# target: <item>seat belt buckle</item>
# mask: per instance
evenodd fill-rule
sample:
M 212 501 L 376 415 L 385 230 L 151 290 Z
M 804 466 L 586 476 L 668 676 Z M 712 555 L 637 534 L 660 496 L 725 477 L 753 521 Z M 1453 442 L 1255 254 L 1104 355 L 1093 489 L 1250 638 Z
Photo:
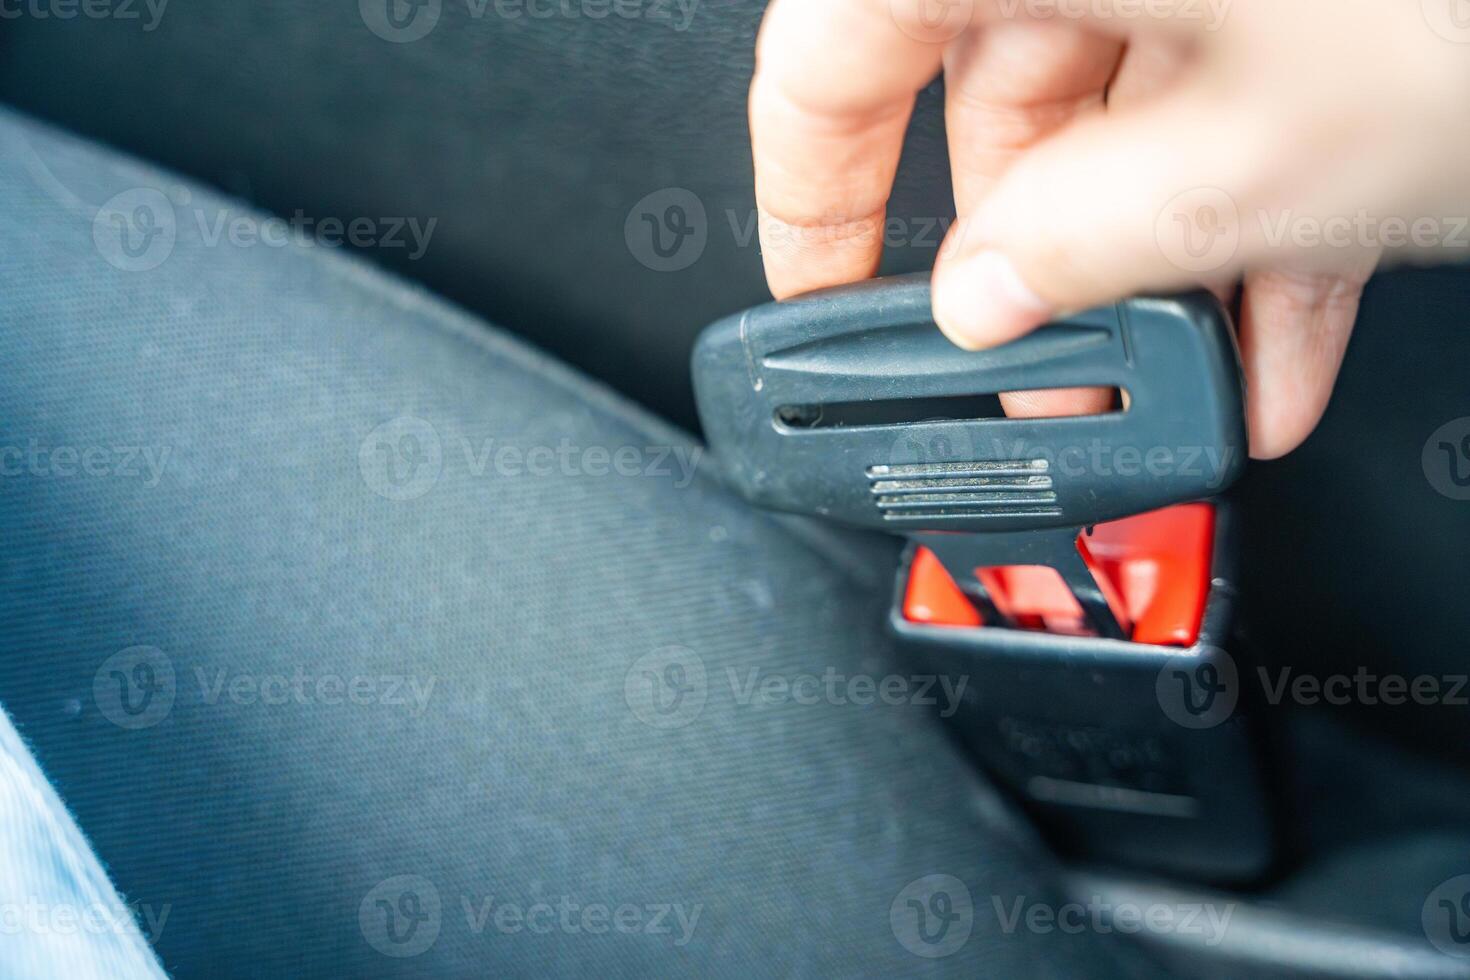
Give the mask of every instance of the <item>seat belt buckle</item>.
M 1086 566 L 1128 635 L 1122 638 L 1099 632 L 1048 567 L 979 567 L 974 577 L 990 586 L 982 597 L 968 596 L 925 544 L 912 541 L 901 558 L 889 618 L 891 629 L 926 672 L 951 679 L 965 697 L 950 719 L 959 739 L 1060 850 L 1075 856 L 1222 883 L 1248 882 L 1267 872 L 1275 853 L 1275 822 L 1266 783 L 1264 736 L 1256 706 L 1244 700 L 1241 671 L 1248 668 L 1235 634 L 1235 526 L 1227 500 L 1186 503 L 1096 526 L 1077 542 L 1092 552 Z
M 971 353 L 949 344 L 932 321 L 927 275 L 867 281 L 757 307 L 712 325 L 700 336 L 692 362 L 705 435 L 730 484 L 757 505 L 900 535 L 908 539 L 888 620 L 897 637 L 938 671 L 967 677 L 965 700 L 950 720 L 978 760 L 1060 844 L 1091 857 L 1219 880 L 1250 878 L 1264 869 L 1272 849 L 1264 785 L 1229 646 L 1234 612 L 1232 520 L 1220 495 L 1242 472 L 1247 455 L 1242 374 L 1226 312 L 1208 292 L 1132 300 L 1067 316 L 997 348 Z M 1112 389 L 1112 407 L 1098 415 L 1008 419 L 998 409 L 1002 393 L 1079 387 Z

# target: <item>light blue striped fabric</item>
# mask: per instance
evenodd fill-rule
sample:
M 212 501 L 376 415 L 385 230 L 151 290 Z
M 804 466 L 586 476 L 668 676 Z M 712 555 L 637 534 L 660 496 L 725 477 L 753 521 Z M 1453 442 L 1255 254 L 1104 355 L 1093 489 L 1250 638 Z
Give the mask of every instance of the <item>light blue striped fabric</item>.
M 0 711 L 0 976 L 12 980 L 87 980 L 91 978 L 153 978 L 165 976 L 134 917 L 141 912 L 149 929 L 166 928 L 168 909 L 136 909 L 118 894 L 69 813 L 41 771 L 7 715 Z

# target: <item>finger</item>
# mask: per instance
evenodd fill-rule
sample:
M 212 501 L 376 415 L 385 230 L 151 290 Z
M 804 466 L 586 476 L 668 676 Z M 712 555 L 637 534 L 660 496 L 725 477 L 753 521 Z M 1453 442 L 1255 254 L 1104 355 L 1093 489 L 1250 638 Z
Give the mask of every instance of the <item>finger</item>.
M 1225 282 L 1240 272 L 1258 242 L 1243 240 L 1236 200 L 1246 199 L 1240 188 L 1251 186 L 1257 161 L 1272 159 L 1262 140 L 1251 135 L 1264 127 L 1247 119 L 1236 125 L 1223 104 L 1193 85 L 1116 116 L 1081 118 L 1015 162 L 987 197 L 955 247 L 939 255 L 934 280 L 935 316 L 953 340 L 976 349 L 1010 340 L 1053 317 L 1056 311 L 1090 307 L 1138 292 L 1181 288 L 1211 277 Z
M 1107 91 L 1107 105 L 1110 111 L 1123 111 L 1155 99 L 1175 82 L 1195 59 L 1197 52 L 1194 47 L 1175 38 L 1143 35 L 1129 39 Z
M 1078 388 L 1044 389 L 1001 393 L 999 398 L 1007 417 L 1054 418 L 1102 413 L 1115 409 L 1115 389 L 1103 387 L 1080 387 Z
M 1156 98 L 1171 89 L 1195 61 L 1199 50 L 1177 38 L 1147 35 L 1130 38 L 1107 92 L 1107 112 L 1125 111 Z M 1238 276 L 1205 277 L 1201 285 L 1213 293 L 1223 306 L 1231 309 L 1239 286 Z
M 1130 39 L 1107 91 L 1107 110 L 1111 112 L 1127 110 L 1167 92 L 1195 61 L 1198 54 L 1197 49 L 1172 37 L 1144 35 Z M 1225 308 L 1232 308 L 1240 284 L 1238 276 L 1206 277 L 1200 285 L 1212 292 Z
M 946 125 L 956 206 L 961 225 L 1017 156 L 1081 115 L 1102 112 L 1104 92 L 1121 56 L 1122 42 L 1070 26 L 1021 21 L 994 24 L 960 38 L 950 46 L 945 59 Z M 1008 416 L 1053 417 L 1106 411 L 1113 395 L 1109 389 L 1071 389 L 1002 393 L 1000 400 Z
M 915 94 L 939 72 L 943 46 L 925 38 L 922 28 L 904 20 L 904 5 L 876 0 L 775 0 L 762 23 L 749 105 L 759 229 L 768 284 L 777 297 L 872 276 L 881 254 L 883 219 Z
M 1251 456 L 1262 459 L 1276 458 L 1299 446 L 1316 426 L 1328 404 L 1356 318 L 1361 292 L 1372 267 L 1371 262 L 1345 273 L 1302 272 L 1274 270 L 1246 274 L 1241 317 L 1241 355 L 1247 381 L 1247 411 Z
M 1014 160 L 1035 145 L 1081 115 L 1102 113 L 1105 89 L 1118 64 L 1123 45 L 1118 41 L 1069 26 L 1022 21 L 993 24 L 958 38 L 945 53 L 945 118 L 957 215 L 967 217 Z

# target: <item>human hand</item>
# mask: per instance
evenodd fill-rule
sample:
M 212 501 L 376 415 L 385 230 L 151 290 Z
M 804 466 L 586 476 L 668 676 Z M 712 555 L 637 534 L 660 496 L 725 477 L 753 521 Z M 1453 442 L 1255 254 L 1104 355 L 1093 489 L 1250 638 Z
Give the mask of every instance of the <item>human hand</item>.
M 973 350 L 1011 340 L 1062 312 L 1203 282 L 1225 297 L 1243 276 L 1240 323 L 1252 455 L 1268 459 L 1290 451 L 1308 435 L 1325 410 L 1353 324 L 1362 287 L 1384 250 L 1447 258 L 1470 244 L 1463 221 L 1470 185 L 1470 118 L 1462 97 L 1470 88 L 1470 30 L 1451 19 L 1450 0 L 967 0 L 773 0 L 762 27 L 749 99 L 763 257 L 771 289 L 778 297 L 872 276 L 880 258 L 885 210 L 915 94 L 942 69 L 957 219 L 936 262 L 933 284 L 935 320 L 954 343 Z M 1071 414 L 1104 409 L 1108 392 L 1075 389 L 1004 396 L 1010 414 Z

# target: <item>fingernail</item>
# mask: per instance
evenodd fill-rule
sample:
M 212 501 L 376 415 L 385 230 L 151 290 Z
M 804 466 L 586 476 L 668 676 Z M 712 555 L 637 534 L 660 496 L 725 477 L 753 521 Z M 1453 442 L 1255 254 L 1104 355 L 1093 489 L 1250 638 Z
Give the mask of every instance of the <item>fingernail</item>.
M 952 263 L 936 276 L 933 286 L 933 313 L 936 322 L 947 337 L 958 346 L 970 350 L 998 345 L 1019 336 L 1048 319 L 1053 311 L 1022 280 L 1010 260 L 1000 252 L 986 251 L 965 262 Z

